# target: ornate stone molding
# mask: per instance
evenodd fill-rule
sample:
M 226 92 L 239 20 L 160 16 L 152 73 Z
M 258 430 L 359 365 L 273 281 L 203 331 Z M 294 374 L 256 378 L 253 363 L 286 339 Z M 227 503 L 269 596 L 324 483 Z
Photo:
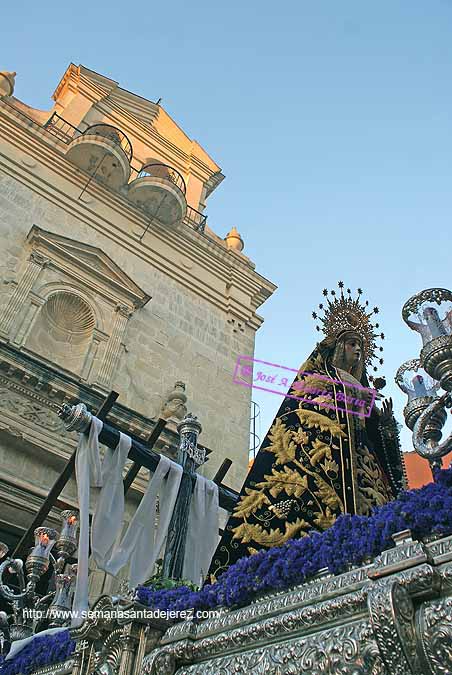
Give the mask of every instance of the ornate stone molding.
M 18 314 L 26 298 L 32 289 L 35 282 L 39 276 L 43 268 L 49 262 L 49 258 L 40 253 L 33 251 L 28 260 L 28 264 L 23 273 L 11 296 L 0 320 L 0 334 L 8 338 L 14 321 Z
M 33 396 L 34 401 L 22 395 L 21 388 L 9 386 L 10 384 L 6 379 L 0 376 L 0 396 L 1 406 L 3 411 L 8 411 L 20 416 L 23 421 L 30 422 L 39 426 L 43 427 L 47 430 L 65 437 L 68 436 L 63 423 L 57 416 L 53 403 L 50 407 L 43 397 Z M 13 433 L 13 427 L 10 432 Z
M 87 287 L 95 287 L 96 291 L 116 304 L 130 306 L 136 309 L 145 305 L 150 298 L 113 260 L 100 249 L 91 245 L 50 232 L 44 230 L 34 225 L 28 234 L 27 239 L 37 256 L 43 255 L 51 263 L 53 268 L 60 270 L 66 275 Z
M 116 312 L 113 325 L 96 380 L 96 384 L 107 389 L 111 382 L 119 355 L 121 344 L 124 337 L 126 326 L 129 318 L 133 312 L 133 308 L 125 305 L 120 304 L 116 306 Z

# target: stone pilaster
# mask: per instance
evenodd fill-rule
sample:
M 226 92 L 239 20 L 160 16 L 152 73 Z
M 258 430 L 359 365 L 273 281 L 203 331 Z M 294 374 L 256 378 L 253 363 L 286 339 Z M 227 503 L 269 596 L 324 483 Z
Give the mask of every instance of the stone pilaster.
M 116 313 L 112 330 L 105 351 L 104 355 L 95 384 L 108 388 L 110 384 L 117 361 L 121 344 L 129 316 L 132 314 L 132 309 L 125 305 L 118 305 L 116 308 Z
M 42 270 L 50 260 L 37 251 L 33 251 L 30 256 L 29 263 L 17 285 L 0 320 L 0 334 L 6 337 L 10 337 L 10 332 L 13 322 L 21 308 L 25 300 L 32 289 L 34 284 Z

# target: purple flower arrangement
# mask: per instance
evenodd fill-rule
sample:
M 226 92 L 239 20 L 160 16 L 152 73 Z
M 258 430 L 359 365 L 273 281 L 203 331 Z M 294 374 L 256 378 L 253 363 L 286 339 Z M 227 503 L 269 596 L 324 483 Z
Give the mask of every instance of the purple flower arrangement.
M 264 550 L 239 560 L 220 576 L 214 584 L 206 585 L 198 591 L 193 591 L 185 586 L 169 590 L 157 590 L 142 586 L 137 588 L 135 598 L 144 605 L 173 615 L 192 609 L 202 611 L 219 607 L 244 606 L 263 592 L 287 589 L 311 578 L 321 569 L 326 567 L 335 574 L 345 571 L 348 565 L 362 563 L 394 545 L 391 535 L 409 528 L 416 540 L 433 534 L 444 535 L 452 533 L 452 468 L 435 472 L 435 481 L 419 489 L 402 492 L 397 500 L 375 508 L 370 516 L 344 515 L 339 517 L 331 527 L 323 532 L 313 531 L 305 537 L 290 540 L 282 546 Z
M 69 630 L 65 630 L 51 635 L 45 635 L 41 636 L 37 634 L 34 639 L 12 658 L 6 660 L 0 657 L 0 675 L 28 675 L 39 668 L 57 663 L 62 662 L 69 658 L 73 654 L 76 645 L 75 641 L 71 638 Z

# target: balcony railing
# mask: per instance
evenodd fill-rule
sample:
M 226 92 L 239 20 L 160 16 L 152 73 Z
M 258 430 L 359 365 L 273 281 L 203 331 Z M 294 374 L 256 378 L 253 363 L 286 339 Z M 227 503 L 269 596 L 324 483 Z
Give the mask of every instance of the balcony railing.
M 82 136 L 97 136 L 106 138 L 112 141 L 121 147 L 130 163 L 133 155 L 132 146 L 127 136 L 120 130 L 112 125 L 104 124 L 96 124 L 89 127 L 83 132 L 68 122 L 55 112 L 50 118 L 45 125 L 45 129 L 52 134 L 68 145 L 74 138 Z
M 175 169 L 167 165 L 159 163 L 153 163 L 143 166 L 143 167 L 138 174 L 137 179 L 145 177 L 154 177 L 169 181 L 170 182 L 178 187 L 185 196 L 186 192 L 186 185 L 184 180 L 180 173 Z
M 56 113 L 53 114 L 43 127 L 49 132 L 68 145 L 72 141 L 74 137 L 81 134 L 78 128 L 68 122 Z
M 186 214 L 184 218 L 184 222 L 189 225 L 195 230 L 199 232 L 204 233 L 207 220 L 207 216 L 201 213 L 192 207 L 187 206 Z
M 68 122 L 56 113 L 53 114 L 43 127 L 49 133 L 53 135 L 66 144 L 68 144 L 76 137 L 83 134 L 78 128 Z M 187 204 L 186 214 L 183 222 L 198 232 L 204 233 L 207 220 L 208 217 Z M 12 108 L 23 117 L 34 124 L 38 127 L 41 126 L 36 121 L 29 117 L 22 111 L 4 100 L 2 102 Z M 140 171 L 132 165 L 131 169 L 139 175 L 156 175 L 148 172 L 149 166 L 146 166 Z M 182 176 L 174 169 L 167 167 L 179 177 L 184 195 L 186 191 L 185 181 Z M 174 182 L 166 173 L 165 177 L 172 182 Z M 97 126 L 109 126 L 107 125 L 94 125 Z
M 105 124 L 95 124 L 84 131 L 82 135 L 85 137 L 88 136 L 96 136 L 105 138 L 113 142 L 121 147 L 127 158 L 130 164 L 133 155 L 132 146 L 127 136 L 117 128 L 111 125 Z

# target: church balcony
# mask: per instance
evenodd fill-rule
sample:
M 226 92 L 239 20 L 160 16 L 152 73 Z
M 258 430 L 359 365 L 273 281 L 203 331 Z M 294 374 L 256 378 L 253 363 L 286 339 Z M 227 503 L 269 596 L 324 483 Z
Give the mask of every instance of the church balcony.
M 128 198 L 137 206 L 143 210 L 151 217 L 168 226 L 174 225 L 183 220 L 187 212 L 186 187 L 184 179 L 176 169 L 161 163 L 153 163 L 144 166 L 133 181 L 127 187 Z
M 73 137 L 69 144 L 66 154 L 67 158 L 77 166 L 91 175 L 98 181 L 105 184 L 114 189 L 118 189 L 127 183 L 130 173 L 130 163 L 132 156 L 132 146 L 126 135 L 116 127 L 106 124 L 95 124 L 87 129 L 82 133 Z
M 186 188 L 184 179 L 176 170 L 162 164 L 152 163 L 140 169 L 134 167 L 131 160 L 131 171 L 136 178 L 123 188 L 128 198 L 133 203 L 130 197 L 130 191 L 139 195 L 135 205 L 141 206 L 140 191 L 142 186 L 148 182 L 147 189 L 149 188 L 149 183 L 160 181 L 160 185 L 167 185 L 178 197 L 178 204 L 182 203 L 179 210 L 184 214 L 181 219 L 184 224 L 198 232 L 204 233 L 207 220 L 207 216 L 187 204 L 184 211 L 183 207 Z M 72 144 L 75 140 L 87 134 L 89 129 L 84 134 L 76 127 L 55 112 L 44 125 L 45 130 L 67 146 Z M 157 216 L 157 220 L 161 220 L 161 216 Z M 131 148 L 128 154 L 132 156 Z M 109 129 L 108 125 L 101 125 Z M 142 183 L 137 183 L 138 179 Z

